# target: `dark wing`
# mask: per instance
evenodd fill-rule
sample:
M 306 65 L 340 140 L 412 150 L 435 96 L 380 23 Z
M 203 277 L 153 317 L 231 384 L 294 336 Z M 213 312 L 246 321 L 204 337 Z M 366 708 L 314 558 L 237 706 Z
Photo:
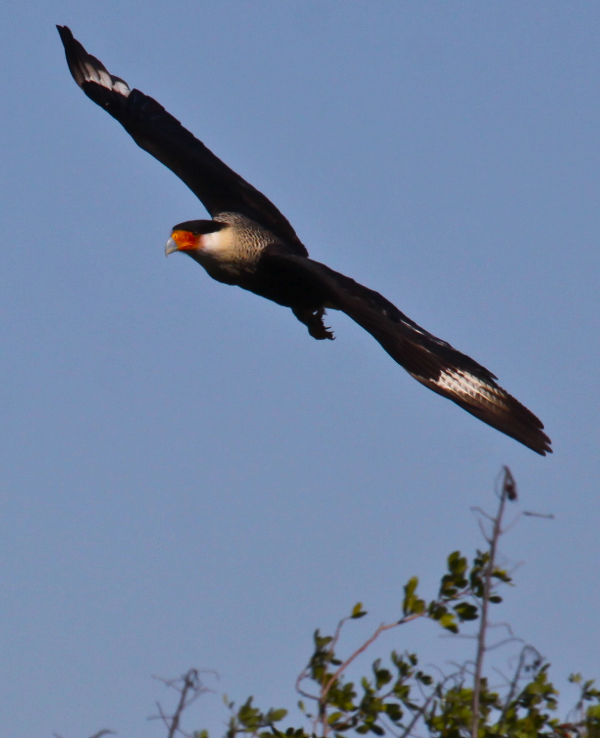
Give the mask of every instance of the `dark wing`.
M 289 222 L 265 196 L 232 170 L 186 129 L 155 100 L 136 89 L 131 90 L 123 80 L 110 74 L 99 60 L 86 52 L 85 48 L 76 40 L 67 26 L 57 26 L 64 47 L 68 65 L 74 79 L 86 95 L 121 123 L 137 144 L 174 172 L 198 197 L 212 216 L 222 212 L 239 212 L 260 223 L 285 241 L 300 255 L 309 254 Z
M 345 313 L 373 336 L 393 359 L 409 372 L 417 380 L 435 392 L 451 400 L 482 421 L 517 440 L 541 455 L 552 452 L 549 438 L 543 431 L 544 426 L 536 416 L 497 384 L 495 375 L 472 359 L 426 331 L 406 316 L 380 294 L 361 285 L 324 265 L 306 258 L 273 254 L 265 257 L 265 267 L 286 277 L 308 285 L 327 303 Z

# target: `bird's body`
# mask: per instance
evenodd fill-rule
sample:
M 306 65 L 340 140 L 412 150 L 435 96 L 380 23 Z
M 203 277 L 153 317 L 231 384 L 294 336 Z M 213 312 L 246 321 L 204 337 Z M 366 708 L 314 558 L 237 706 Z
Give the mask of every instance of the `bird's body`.
M 331 308 L 343 311 L 373 336 L 394 360 L 425 386 L 453 401 L 479 419 L 524 444 L 541 455 L 551 452 L 550 443 L 538 418 L 497 384 L 494 375 L 472 359 L 421 328 L 378 293 L 312 259 L 289 222 L 267 198 L 220 160 L 153 99 L 113 75 L 75 39 L 68 28 L 58 26 L 70 70 L 76 82 L 88 96 L 120 122 L 138 144 L 169 168 L 197 195 L 213 220 L 191 220 L 174 227 L 166 252 L 183 251 L 199 263 L 214 280 L 230 285 L 235 285 L 291 309 L 313 337 L 320 340 L 334 338 L 323 322 L 325 310 Z

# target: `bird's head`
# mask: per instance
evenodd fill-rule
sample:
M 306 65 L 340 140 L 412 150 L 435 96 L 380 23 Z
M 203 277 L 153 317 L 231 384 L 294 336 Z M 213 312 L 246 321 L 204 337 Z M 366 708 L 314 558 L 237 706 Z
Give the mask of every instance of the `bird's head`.
M 226 224 L 212 220 L 194 220 L 181 223 L 174 227 L 165 248 L 165 252 L 167 256 L 176 251 L 181 251 L 192 256 L 196 255 L 208 247 L 210 250 L 211 242 L 215 240 L 211 235 L 217 233 L 227 226 Z

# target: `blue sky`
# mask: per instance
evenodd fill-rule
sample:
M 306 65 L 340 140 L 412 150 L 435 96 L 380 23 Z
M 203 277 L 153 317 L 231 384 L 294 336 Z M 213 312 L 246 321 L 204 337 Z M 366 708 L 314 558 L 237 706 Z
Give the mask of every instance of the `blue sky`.
M 295 706 L 294 681 L 309 654 L 312 630 L 328 630 L 360 599 L 371 614 L 348 635 L 348 648 L 376 625 L 398 615 L 402 584 L 416 573 L 430 596 L 450 550 L 482 545 L 470 506 L 494 507 L 493 482 L 502 464 L 509 464 L 520 486 L 520 509 L 555 514 L 555 520 L 524 519 L 504 538 L 503 551 L 518 583 L 495 615 L 548 657 L 560 687 L 571 670 L 600 678 L 599 397 L 599 58 L 600 12 L 597 3 L 267 2 L 46 2 L 27 0 L 0 9 L 3 160 L 0 208 L 4 238 L 0 275 L 1 343 L 0 642 L 2 657 L 0 711 L 6 736 L 87 736 L 105 726 L 129 736 L 163 736 L 161 725 L 145 722 L 165 690 L 151 676 L 175 677 L 191 666 L 219 671 L 220 679 L 194 709 L 187 727 L 222 732 L 222 691 L 238 702 L 253 693 L 261 706 Z M 87 100 L 69 76 L 54 23 L 65 24 L 115 74 L 156 98 L 226 162 L 274 201 L 294 225 L 311 256 L 383 293 L 412 318 L 498 374 L 501 384 L 543 419 L 556 453 L 543 459 L 418 385 L 367 334 L 342 315 L 331 316 L 336 342 L 314 342 L 288 310 L 210 280 L 189 258 L 163 255 L 171 225 L 205 215 L 202 206 L 178 179 L 134 144 L 116 122 Z M 440 640 L 436 628 L 422 624 L 389 635 L 371 657 L 410 647 L 437 664 L 469 657 L 469 643 Z M 494 663 L 507 670 L 511 649 L 494 655 Z

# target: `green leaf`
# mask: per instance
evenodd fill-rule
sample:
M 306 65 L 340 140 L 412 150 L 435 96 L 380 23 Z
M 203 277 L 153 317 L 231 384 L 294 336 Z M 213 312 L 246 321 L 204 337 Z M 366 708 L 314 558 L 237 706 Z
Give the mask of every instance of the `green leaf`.
M 386 669 L 377 669 L 375 672 L 376 688 L 378 689 L 392 681 L 392 674 Z
M 511 583 L 512 579 L 507 571 L 499 568 L 495 568 L 492 573 L 492 577 L 493 577 L 501 581 L 507 583 Z
M 433 682 L 433 678 L 429 675 L 421 671 L 417 671 L 415 675 L 415 679 L 423 684 L 427 686 L 431 685 Z
M 403 711 L 397 703 L 391 702 L 385 705 L 385 712 L 391 721 L 397 722 L 401 720 L 403 716 Z
M 441 626 L 450 631 L 454 633 L 458 633 L 458 628 L 456 622 L 455 616 L 451 613 L 447 613 L 438 619 Z
M 414 576 L 407 582 L 404 588 L 405 594 L 405 598 L 409 598 L 414 595 L 419 582 L 418 577 Z
M 327 721 L 329 725 L 333 725 L 335 723 L 341 718 L 343 717 L 343 712 L 339 711 L 333 713 L 328 717 Z
M 445 604 L 441 604 L 433 600 L 429 605 L 428 612 L 429 617 L 433 619 L 438 621 L 447 613 L 448 609 Z
M 459 550 L 457 550 L 448 555 L 447 562 L 449 571 L 455 572 L 460 569 L 463 560 L 461 554 Z
M 465 621 L 476 620 L 478 617 L 478 607 L 470 603 L 465 602 L 461 602 L 456 605 L 453 608 L 457 615 L 461 621 Z
M 405 594 L 403 602 L 403 614 L 406 615 L 412 614 L 413 610 L 414 603 L 416 599 L 415 593 L 418 585 L 418 577 L 412 577 L 407 583 L 404 587 L 404 592 Z
M 270 709 L 266 716 L 266 721 L 270 723 L 278 722 L 287 716 L 288 712 L 285 708 L 278 709 Z
M 405 596 L 403 602 L 403 612 L 404 616 L 411 615 L 420 615 L 424 613 L 426 608 L 426 602 L 416 596 L 416 589 L 419 581 L 417 577 L 412 577 L 404 587 Z
M 354 607 L 352 611 L 351 618 L 354 619 L 358 619 L 365 616 L 368 613 L 362 609 L 362 603 L 358 602 Z

